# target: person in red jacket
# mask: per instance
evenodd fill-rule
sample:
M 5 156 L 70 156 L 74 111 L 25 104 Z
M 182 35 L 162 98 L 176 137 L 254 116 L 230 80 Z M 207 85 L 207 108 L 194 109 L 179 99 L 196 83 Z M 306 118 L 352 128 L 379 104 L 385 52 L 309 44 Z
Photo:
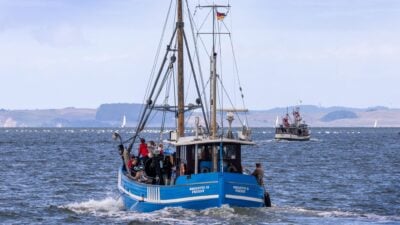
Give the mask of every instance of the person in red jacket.
M 147 146 L 146 142 L 145 144 L 145 139 L 143 138 L 140 139 L 141 142 L 139 146 L 138 153 L 138 157 L 143 161 L 147 160 L 149 152 Z

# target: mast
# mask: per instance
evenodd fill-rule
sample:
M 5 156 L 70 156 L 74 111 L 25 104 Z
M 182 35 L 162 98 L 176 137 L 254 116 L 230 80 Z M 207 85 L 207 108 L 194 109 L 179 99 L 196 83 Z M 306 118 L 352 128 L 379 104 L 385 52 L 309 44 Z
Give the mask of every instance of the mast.
M 211 65 L 211 69 L 210 73 L 211 77 L 210 93 L 211 99 L 210 98 L 211 110 L 210 108 L 211 114 L 211 136 L 214 140 L 215 139 L 217 134 L 216 115 L 216 107 L 217 103 L 216 98 L 216 57 L 217 55 L 215 51 L 215 7 L 214 5 L 212 12 L 213 10 L 213 16 L 212 23 L 213 21 L 212 30 L 212 55 L 210 61 Z
M 211 116 L 210 123 L 210 139 L 218 139 L 217 116 L 217 67 L 216 69 L 217 54 L 215 48 L 216 34 L 226 34 L 220 32 L 216 33 L 215 29 L 216 23 L 217 8 L 229 8 L 229 5 L 219 5 L 214 4 L 210 5 L 198 6 L 200 8 L 211 8 L 212 10 L 212 50 L 210 58 L 210 118 Z M 213 145 L 212 150 L 212 171 L 217 173 L 218 169 L 218 147 L 222 148 L 222 141 L 219 145 Z M 211 34 L 208 32 L 204 33 L 197 33 L 200 34 Z M 219 164 L 222 166 L 222 160 Z M 220 156 L 221 161 L 223 156 Z M 220 153 L 223 151 L 220 149 Z M 222 167 L 221 169 L 222 172 Z
M 216 57 L 217 55 L 215 51 L 215 16 L 216 12 L 215 4 L 212 9 L 213 13 L 212 26 L 212 55 L 210 60 L 211 64 L 211 77 L 210 92 L 211 100 L 210 98 L 211 108 L 211 138 L 216 140 L 217 134 L 216 111 L 217 100 L 216 97 Z M 218 146 L 214 145 L 212 151 L 212 162 L 213 166 L 212 167 L 213 172 L 217 172 L 218 170 L 218 152 L 217 147 Z
M 177 123 L 177 127 L 178 137 L 183 137 L 184 135 L 184 82 L 183 53 L 183 25 L 184 27 L 182 12 L 182 0 L 178 0 L 177 15 L 177 24 L 176 22 L 177 29 L 177 33 L 178 63 L 177 85 L 178 95 L 178 109 L 177 116 L 178 118 Z
M 210 59 L 210 138 L 215 139 L 217 138 L 217 82 L 217 55 L 215 47 L 216 43 L 216 34 L 229 34 L 231 33 L 217 32 L 215 31 L 216 25 L 216 18 L 218 13 L 217 10 L 219 8 L 230 8 L 230 5 L 222 5 L 212 4 L 210 5 L 200 5 L 196 7 L 201 8 L 211 8 L 212 12 L 212 32 L 198 32 L 198 34 L 203 34 L 212 35 L 212 49 Z

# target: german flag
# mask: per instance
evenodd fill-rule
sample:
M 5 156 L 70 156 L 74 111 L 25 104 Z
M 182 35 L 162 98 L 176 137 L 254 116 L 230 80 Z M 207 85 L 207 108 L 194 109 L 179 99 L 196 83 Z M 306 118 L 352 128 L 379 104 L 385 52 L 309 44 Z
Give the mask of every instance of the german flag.
M 221 13 L 217 11 L 216 14 L 217 20 L 223 20 L 225 18 L 226 14 L 225 13 Z

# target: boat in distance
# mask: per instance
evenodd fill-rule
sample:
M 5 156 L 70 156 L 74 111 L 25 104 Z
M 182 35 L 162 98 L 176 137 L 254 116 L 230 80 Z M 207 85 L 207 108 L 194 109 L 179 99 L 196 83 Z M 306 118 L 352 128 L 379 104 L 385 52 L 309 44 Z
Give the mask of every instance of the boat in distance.
M 303 120 L 300 114 L 300 109 L 297 105 L 293 111 L 292 113 L 294 122 L 291 122 L 291 118 L 288 113 L 283 117 L 282 118 L 282 122 L 279 124 L 277 119 L 277 123 L 275 129 L 275 139 L 279 140 L 298 141 L 306 141 L 310 140 L 310 133 L 308 125 Z

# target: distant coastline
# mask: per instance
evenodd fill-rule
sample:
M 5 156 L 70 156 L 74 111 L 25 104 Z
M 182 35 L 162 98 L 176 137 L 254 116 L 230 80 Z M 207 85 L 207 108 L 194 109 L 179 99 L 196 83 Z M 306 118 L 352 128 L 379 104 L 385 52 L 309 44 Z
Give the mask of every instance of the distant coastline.
M 71 107 L 60 109 L 15 110 L 0 109 L 0 127 L 119 127 L 122 121 L 123 116 L 126 115 L 127 121 L 127 127 L 136 127 L 136 123 L 142 104 L 114 103 L 116 104 L 101 104 L 97 109 Z M 301 111 L 302 115 L 307 124 L 312 127 L 375 127 L 400 127 L 400 109 L 397 109 L 379 106 L 364 108 L 336 107 L 320 107 L 312 105 L 301 105 Z M 250 110 L 248 115 L 249 125 L 252 127 L 273 127 L 277 116 L 281 118 L 287 111 L 291 113 L 293 106 L 286 107 L 279 107 L 263 110 Z M 158 123 L 161 118 L 156 116 L 149 123 L 149 125 Z M 171 121 L 169 126 L 173 126 L 172 122 L 174 116 L 172 113 L 167 116 L 167 121 Z

